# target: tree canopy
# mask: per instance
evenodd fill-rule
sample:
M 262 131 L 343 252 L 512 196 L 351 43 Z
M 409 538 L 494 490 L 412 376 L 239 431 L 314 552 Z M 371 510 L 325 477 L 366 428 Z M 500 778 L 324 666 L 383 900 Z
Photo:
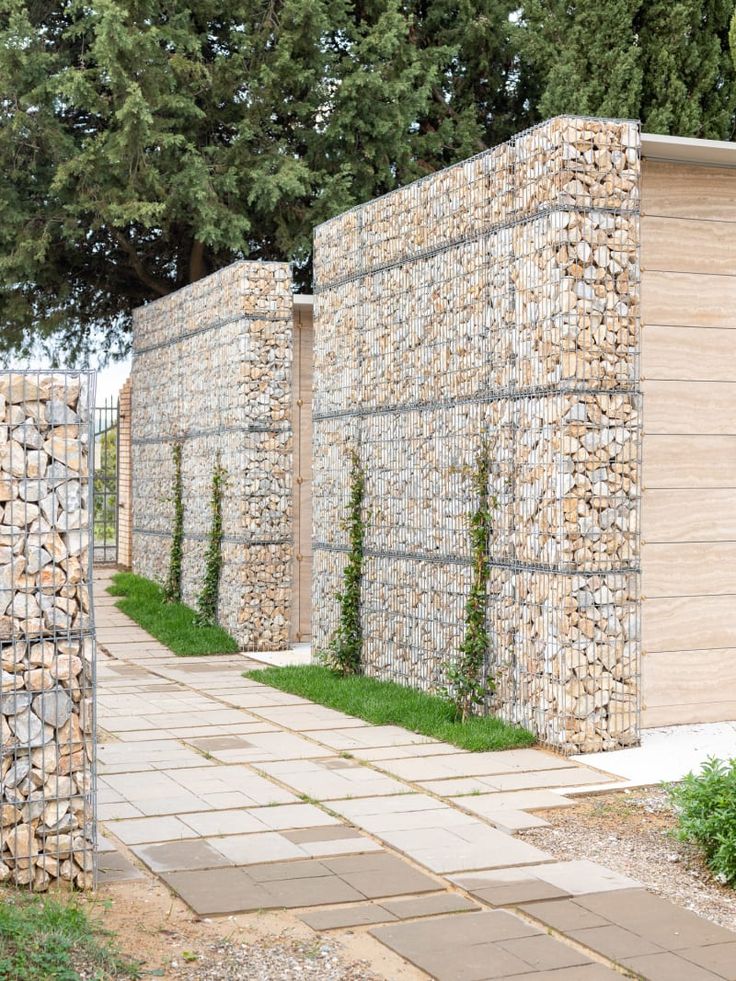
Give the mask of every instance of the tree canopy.
M 649 130 L 731 139 L 734 127 L 734 70 L 727 43 L 733 3 L 722 0 L 570 0 L 268 0 L 58 0 L 0 0 L 0 356 L 27 355 L 39 342 L 67 363 L 83 361 L 92 347 L 114 356 L 126 349 L 131 309 L 189 283 L 237 258 L 292 260 L 301 286 L 309 287 L 311 238 L 314 225 L 351 206 L 499 142 L 540 118 L 560 112 L 639 116 Z
M 26 0 L 0 0 L 0 332 L 3 351 L 24 354 L 41 339 L 68 361 L 83 359 L 91 344 L 113 354 L 125 348 L 131 308 L 180 287 L 240 257 L 293 260 L 307 282 L 313 225 L 351 206 L 502 140 L 524 114 L 507 0 L 434 0 L 406 5 L 396 0 L 139 0 L 63 0 L 55 5 Z

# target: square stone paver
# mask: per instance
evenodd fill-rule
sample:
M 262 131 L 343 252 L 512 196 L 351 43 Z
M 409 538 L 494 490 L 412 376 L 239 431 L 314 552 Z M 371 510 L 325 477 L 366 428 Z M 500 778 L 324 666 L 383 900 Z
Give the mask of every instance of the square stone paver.
M 496 886 L 489 884 L 479 887 L 466 886 L 467 890 L 475 897 L 493 907 L 501 907 L 565 897 L 567 893 L 539 879 L 520 879 L 515 882 L 500 882 Z
M 132 850 L 152 871 L 157 873 L 170 871 L 208 869 L 235 864 L 222 853 L 211 847 L 206 841 L 195 839 L 194 840 L 134 846 Z
M 221 837 L 209 839 L 209 845 L 227 859 L 230 864 L 241 865 L 249 865 L 272 861 L 278 861 L 303 858 L 305 854 L 303 850 L 286 839 L 284 835 L 270 830 L 262 833 Z
M 733 941 L 700 947 L 686 948 L 679 951 L 679 956 L 730 981 L 736 981 L 736 937 Z
M 575 901 L 580 905 L 605 918 L 617 925 L 641 936 L 665 950 L 676 951 L 688 948 L 703 947 L 714 944 L 734 942 L 734 933 L 642 889 L 605 894 L 581 896 Z
M 377 898 L 412 893 L 435 891 L 440 887 L 437 881 L 417 870 L 397 857 L 384 852 L 372 854 L 342 857 L 323 860 L 324 865 L 343 879 L 367 898 Z
M 396 919 L 386 908 L 373 903 L 367 903 L 355 906 L 347 906 L 334 909 L 317 910 L 302 914 L 298 917 L 315 931 L 322 931 L 390 922 Z
M 478 905 L 457 893 L 443 892 L 438 894 L 388 900 L 381 901 L 380 905 L 399 919 L 410 919 L 459 912 L 474 912 L 479 911 Z
M 134 880 L 143 878 L 143 873 L 132 864 L 127 857 L 116 851 L 102 853 L 98 857 L 98 885 L 106 885 L 117 882 Z
M 332 800 L 383 795 L 394 795 L 408 789 L 398 781 L 352 761 L 339 759 L 332 761 L 287 761 L 258 764 L 258 769 L 282 782 L 298 792 L 319 800 Z
M 262 885 L 252 880 L 241 868 L 230 867 L 210 870 L 163 873 L 162 878 L 198 915 L 226 914 L 268 908 L 270 896 Z
M 485 981 L 492 978 L 506 978 L 533 974 L 540 964 L 547 963 L 557 966 L 587 966 L 591 961 L 516 917 L 504 912 L 494 911 L 443 917 L 410 923 L 393 924 L 372 929 L 371 934 L 395 952 L 440 981 Z
M 621 962 L 623 958 L 659 953 L 663 952 L 662 948 L 641 936 L 614 924 L 610 924 L 582 929 L 574 929 L 567 932 L 571 937 L 586 947 L 599 953 L 611 960 Z
M 125 844 L 130 845 L 158 842 L 164 842 L 197 837 L 197 832 L 193 830 L 177 817 L 172 815 L 152 817 L 111 822 L 107 825 L 109 831 Z
M 639 977 L 645 978 L 649 981 L 723 981 L 723 975 L 714 974 L 671 952 L 665 952 L 624 959 L 625 965 L 635 971 Z

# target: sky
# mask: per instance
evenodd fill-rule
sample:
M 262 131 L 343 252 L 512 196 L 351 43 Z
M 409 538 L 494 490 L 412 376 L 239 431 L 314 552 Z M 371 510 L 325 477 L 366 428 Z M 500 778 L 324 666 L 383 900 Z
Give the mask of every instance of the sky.
M 99 406 L 112 398 L 117 398 L 120 389 L 130 374 L 131 362 L 129 357 L 122 361 L 113 363 L 97 371 L 97 382 L 96 401 Z

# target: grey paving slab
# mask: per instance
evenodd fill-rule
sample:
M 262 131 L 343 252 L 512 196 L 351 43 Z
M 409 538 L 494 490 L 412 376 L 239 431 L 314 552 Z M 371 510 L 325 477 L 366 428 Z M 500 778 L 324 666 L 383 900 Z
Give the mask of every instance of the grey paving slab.
M 302 921 L 316 931 L 323 931 L 389 922 L 396 919 L 386 908 L 373 903 L 366 903 L 355 906 L 347 906 L 331 909 L 310 911 L 299 916 Z
M 198 833 L 173 814 L 160 817 L 154 817 L 108 822 L 107 829 L 126 845 L 133 845 L 157 842 L 165 842 L 198 837 Z
M 381 901 L 380 906 L 399 919 L 411 919 L 457 912 L 475 912 L 479 910 L 479 906 L 467 898 L 456 893 L 443 892 L 437 894 Z
M 115 883 L 143 879 L 143 873 L 133 865 L 127 857 L 116 851 L 102 853 L 98 855 L 98 885 L 103 886 Z
M 627 958 L 623 961 L 624 965 L 636 972 L 636 976 L 652 981 L 723 981 L 723 976 L 710 972 L 675 954 L 667 952 Z
M 155 873 L 183 870 L 209 869 L 236 864 L 225 857 L 220 851 L 215 849 L 202 839 L 189 840 L 133 846 L 131 851 Z
M 701 967 L 714 973 L 728 981 L 736 981 L 736 936 L 732 941 L 699 947 L 685 948 L 678 951 L 679 956 Z
M 512 915 L 499 911 L 492 911 L 382 926 L 371 929 L 370 933 L 388 947 L 440 981 L 489 981 L 493 978 L 529 977 L 535 979 L 539 965 L 551 964 L 553 972 L 570 967 L 588 967 L 592 961 Z

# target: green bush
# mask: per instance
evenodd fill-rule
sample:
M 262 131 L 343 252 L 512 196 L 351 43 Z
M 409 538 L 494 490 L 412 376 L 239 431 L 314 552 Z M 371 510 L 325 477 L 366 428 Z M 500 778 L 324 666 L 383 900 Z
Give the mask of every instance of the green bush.
M 679 822 L 678 836 L 681 840 L 697 844 L 703 851 L 708 865 L 720 883 L 736 886 L 736 758 L 726 762 L 711 757 L 704 765 L 700 774 L 689 773 L 680 784 L 668 786 L 668 791 L 670 799 L 678 814 Z

